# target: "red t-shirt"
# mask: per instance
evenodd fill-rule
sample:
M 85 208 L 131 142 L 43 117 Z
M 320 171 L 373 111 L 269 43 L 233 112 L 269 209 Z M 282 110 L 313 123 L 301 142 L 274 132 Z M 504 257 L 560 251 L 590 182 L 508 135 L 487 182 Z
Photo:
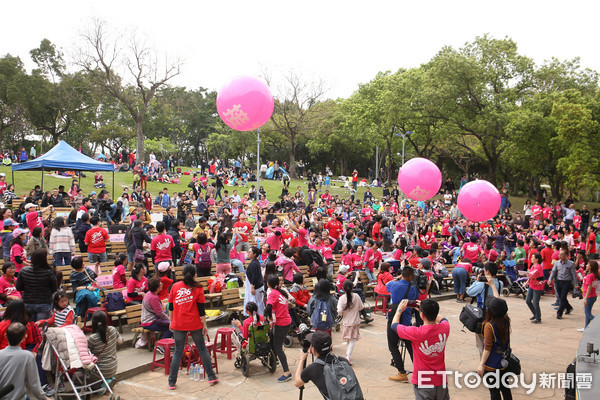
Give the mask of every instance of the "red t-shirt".
M 155 252 L 155 262 L 165 261 L 172 260 L 172 256 L 171 249 L 175 246 L 173 240 L 171 236 L 166 234 L 160 234 L 152 239 L 151 244 L 151 250 Z
M 541 215 L 542 211 L 542 207 L 538 205 L 534 205 L 533 207 L 532 205 L 532 214 L 534 218 L 535 219 L 539 219 Z
M 30 212 L 26 214 L 26 220 L 29 231 L 29 236 L 31 236 L 34 228 L 38 226 L 42 228 L 42 235 L 44 235 L 44 227 L 42 219 L 39 215 L 37 211 L 33 212 Z
M 472 265 L 468 263 L 467 263 L 460 262 L 455 265 L 455 268 L 462 268 L 464 269 L 469 273 L 473 272 L 472 271 Z
M 587 249 L 590 254 L 592 254 L 596 253 L 596 236 L 592 231 L 588 237 Z
M 242 242 L 248 242 L 249 238 L 249 234 L 252 230 L 252 226 L 247 222 L 236 222 L 233 226 L 234 228 L 238 228 L 238 232 L 242 238 Z
M 147 279 L 143 276 L 139 281 L 131 277 L 127 283 L 127 293 L 134 293 L 137 295 L 132 298 L 127 296 L 126 302 L 128 303 L 132 301 L 140 301 L 144 300 L 140 293 L 145 293 L 147 290 Z
M 7 182 L 5 181 L 0 181 L 0 195 L 3 195 L 5 190 L 6 190 L 7 186 Z
M 383 260 L 382 259 L 382 254 L 378 251 L 371 248 L 370 248 L 365 252 L 364 259 L 364 260 L 367 264 L 367 268 L 368 268 L 372 271 L 373 271 L 375 263 L 375 262 Z
M 113 282 L 113 289 L 119 289 L 125 287 L 125 285 L 122 280 L 122 277 L 125 276 L 125 270 L 123 265 L 119 265 L 114 267 L 112 272 Z
M 15 282 L 9 282 L 6 278 L 5 276 L 1 276 L 0 279 L 0 293 L 5 295 L 8 296 L 13 296 L 21 298 L 21 293 L 15 289 Z
M 301 228 L 299 229 L 298 230 L 298 235 L 299 247 L 308 246 L 309 242 L 309 233 L 307 229 Z
M 197 304 L 205 302 L 204 292 L 202 288 L 198 287 L 191 288 L 187 287 L 183 281 L 179 281 L 173 285 L 169 294 L 169 303 L 173 303 L 173 310 L 171 314 L 171 328 L 176 330 L 187 331 L 199 330 L 203 327 Z
M 529 287 L 533 290 L 543 290 L 544 286 L 543 282 L 537 280 L 536 278 L 543 277 L 543 269 L 542 265 L 538 264 L 539 265 L 532 266 L 529 271 L 528 273 L 529 281 Z
M 357 182 L 358 180 L 358 173 L 353 173 L 352 176 L 352 180 L 353 182 Z
M 589 294 L 587 294 L 587 297 L 597 297 L 597 295 L 594 284 L 596 282 L 596 278 L 594 274 L 590 273 L 584 277 L 583 284 L 583 291 L 584 295 L 586 294 L 587 290 L 589 290 Z
M 101 227 L 94 227 L 87 231 L 85 237 L 84 242 L 88 244 L 88 253 L 99 254 L 106 252 L 106 245 L 105 241 L 109 240 L 109 236 L 105 229 Z
M 325 225 L 325 229 L 327 229 L 329 233 L 329 236 L 335 239 L 339 239 L 341 234 L 343 230 L 343 227 L 341 223 L 336 219 L 328 221 Z
M 291 319 L 288 308 L 288 303 L 286 298 L 277 290 L 271 290 L 267 298 L 267 305 L 272 304 L 272 312 L 275 318 L 275 325 L 280 326 L 286 326 L 291 324 Z
M 464 258 L 467 259 L 472 263 L 476 263 L 478 261 L 479 253 L 481 252 L 481 248 L 478 244 L 469 242 L 463 244 L 462 249 L 464 252 Z
M 355 253 L 353 254 L 352 255 L 352 263 L 351 265 L 352 269 L 357 270 L 363 270 L 363 266 L 364 260 L 363 262 L 364 253 L 363 256 L 362 256 Z
M 161 301 L 168 298 L 169 294 L 169 289 L 173 283 L 173 280 L 168 277 L 168 276 L 164 276 L 160 278 L 163 285 L 162 289 L 157 293 L 157 295 Z
M 546 207 L 542 209 L 542 215 L 543 219 L 550 219 L 552 213 L 552 209 L 550 207 Z
M 243 321 L 242 328 L 242 334 L 245 339 L 248 339 L 249 333 L 249 328 L 252 323 L 254 318 L 251 316 L 247 318 Z M 264 317 L 262 315 L 258 315 L 260 323 L 264 321 Z
M 542 266 L 544 270 L 551 269 L 552 269 L 553 265 L 552 263 L 554 250 L 553 249 L 549 247 L 544 247 L 546 248 L 542 249 L 540 254 L 542 258 Z
M 437 371 L 445 371 L 445 347 L 449 335 L 450 327 L 448 321 L 444 319 L 439 324 L 429 325 L 423 325 L 419 327 L 399 325 L 397 325 L 397 333 L 400 338 L 407 339 L 413 342 L 413 373 L 411 381 L 414 385 L 425 385 L 442 386 L 445 375 L 434 373 Z
M 377 221 L 373 226 L 372 231 L 372 235 L 374 240 L 377 241 L 381 241 L 381 233 L 380 235 L 381 227 L 380 225 Z

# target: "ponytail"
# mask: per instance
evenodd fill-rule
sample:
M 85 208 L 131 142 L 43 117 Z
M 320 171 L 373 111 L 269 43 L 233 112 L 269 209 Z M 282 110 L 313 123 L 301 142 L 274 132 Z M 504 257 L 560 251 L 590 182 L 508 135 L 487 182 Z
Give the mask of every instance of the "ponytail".
M 343 282 L 343 289 L 345 293 L 346 297 L 347 300 L 345 310 L 349 309 L 352 305 L 352 291 L 354 286 L 352 282 L 348 279 Z
M 196 271 L 196 266 L 189 264 L 188 264 L 184 266 L 183 271 L 184 278 L 183 279 L 184 284 L 188 287 L 191 288 L 201 287 L 199 283 L 195 281 Z
M 108 336 L 107 321 L 107 314 L 103 311 L 96 311 L 92 317 L 92 333 L 98 333 L 102 342 L 107 343 Z

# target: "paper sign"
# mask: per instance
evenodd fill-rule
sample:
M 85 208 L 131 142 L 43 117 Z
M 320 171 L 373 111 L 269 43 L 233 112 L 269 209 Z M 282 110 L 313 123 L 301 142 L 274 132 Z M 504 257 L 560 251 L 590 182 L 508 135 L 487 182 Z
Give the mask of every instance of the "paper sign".
M 96 278 L 96 282 L 97 282 L 99 286 L 104 287 L 112 287 L 113 283 L 113 279 L 112 275 L 101 275 Z
M 110 242 L 116 242 L 114 243 L 120 242 L 124 242 L 124 240 L 125 234 L 109 234 L 110 240 Z
M 154 223 L 159 221 L 163 221 L 163 214 L 161 213 L 152 213 L 151 216 L 151 221 L 154 222 Z
M 192 237 L 192 233 L 194 232 L 184 232 L 184 239 L 191 239 Z
M 70 213 L 68 212 L 56 212 L 56 217 L 59 217 L 68 218 L 68 217 Z

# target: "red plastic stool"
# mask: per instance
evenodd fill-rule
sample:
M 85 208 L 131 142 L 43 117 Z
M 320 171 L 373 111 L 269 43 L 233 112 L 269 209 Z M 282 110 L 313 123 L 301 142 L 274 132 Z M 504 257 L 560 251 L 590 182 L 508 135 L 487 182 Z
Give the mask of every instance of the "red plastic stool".
M 388 309 L 388 300 L 389 296 L 384 296 L 377 294 L 375 300 L 375 305 L 373 311 L 374 314 L 378 311 L 382 312 L 382 315 L 387 315 Z
M 102 311 L 107 315 L 107 319 L 108 325 L 112 325 L 112 322 L 110 317 L 105 307 L 91 307 L 87 309 L 87 310 L 84 317 L 82 330 L 85 332 L 91 332 L 93 328 L 86 326 L 86 324 L 88 319 L 88 315 L 94 316 L 92 315 L 97 311 Z
M 188 339 L 190 336 L 189 332 L 187 333 L 185 344 L 184 353 L 181 362 L 180 368 L 187 367 L 187 372 L 189 375 L 189 368 L 192 363 L 203 363 L 200 356 L 195 343 L 188 344 Z M 210 337 L 209 339 L 208 333 L 205 337 L 205 345 L 210 355 L 213 369 L 218 374 L 218 365 L 216 353 L 214 343 L 210 342 Z
M 233 328 L 229 327 L 225 328 L 218 328 L 215 335 L 214 346 L 214 351 L 217 353 L 226 353 L 229 360 L 232 358 L 232 353 L 238 350 L 236 346 L 232 344 Z M 220 342 L 219 339 L 219 334 L 220 336 Z
M 158 367 L 165 367 L 165 373 L 167 376 L 170 372 L 171 361 L 172 357 L 171 350 L 175 348 L 175 344 L 174 339 L 170 338 L 162 339 L 157 341 L 154 348 L 153 355 L 153 359 L 151 369 L 153 371 L 155 366 Z M 164 355 L 162 359 L 156 360 L 157 347 L 162 347 L 164 350 Z

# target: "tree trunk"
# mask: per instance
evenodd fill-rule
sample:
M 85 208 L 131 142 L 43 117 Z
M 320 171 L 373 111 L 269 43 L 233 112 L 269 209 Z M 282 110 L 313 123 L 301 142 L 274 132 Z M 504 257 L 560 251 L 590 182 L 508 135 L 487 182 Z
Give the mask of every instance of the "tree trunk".
M 144 135 L 142 127 L 143 117 L 136 118 L 136 137 L 137 141 L 136 148 L 136 163 L 139 163 L 145 160 L 144 145 Z
M 534 196 L 534 181 L 532 177 L 531 176 L 528 180 L 528 191 L 529 197 L 533 198 Z
M 296 134 L 292 134 L 290 137 L 290 152 L 288 170 L 289 170 L 289 174 L 292 179 L 296 179 L 297 177 L 295 163 L 296 138 Z
M 387 141 L 388 160 L 386 168 L 386 180 L 391 182 L 391 178 L 390 180 L 391 175 L 392 155 L 391 147 L 392 145 L 392 141 L 390 137 Z
M 343 157 L 340 156 L 338 159 L 339 164 L 340 168 L 340 175 L 345 176 L 345 166 Z

